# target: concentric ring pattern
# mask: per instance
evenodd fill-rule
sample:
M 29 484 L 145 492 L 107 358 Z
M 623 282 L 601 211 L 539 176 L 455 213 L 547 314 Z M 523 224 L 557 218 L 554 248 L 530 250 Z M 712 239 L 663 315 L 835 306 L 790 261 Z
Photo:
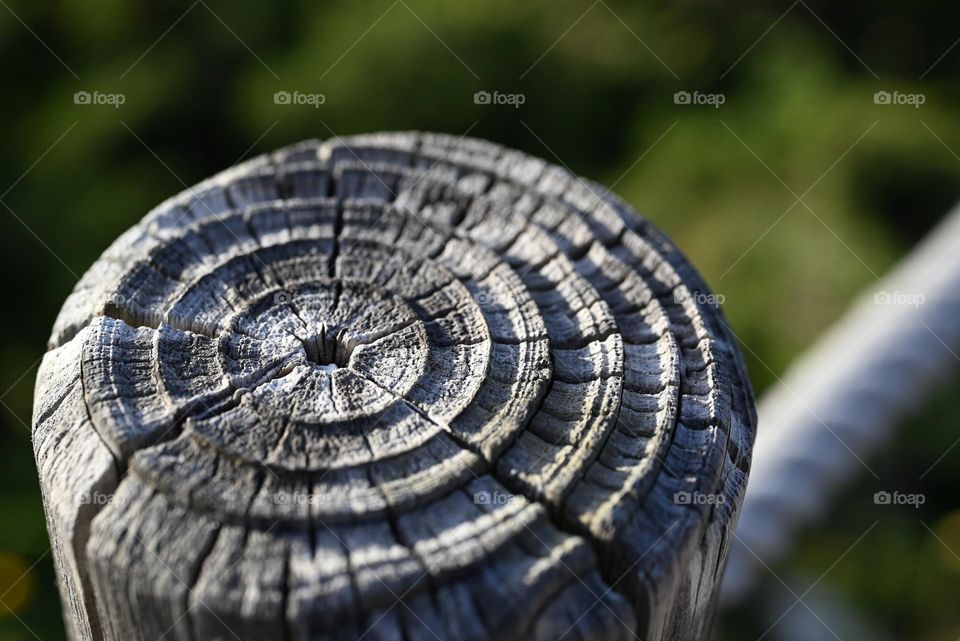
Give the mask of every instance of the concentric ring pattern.
M 479 140 L 405 132 L 306 142 L 239 165 L 163 203 L 117 241 L 83 277 L 58 318 L 38 384 L 33 440 L 75 639 L 413 639 L 611 639 L 696 637 L 708 616 L 746 476 L 755 423 L 752 397 L 738 352 L 702 281 L 667 239 L 614 196 L 538 159 Z

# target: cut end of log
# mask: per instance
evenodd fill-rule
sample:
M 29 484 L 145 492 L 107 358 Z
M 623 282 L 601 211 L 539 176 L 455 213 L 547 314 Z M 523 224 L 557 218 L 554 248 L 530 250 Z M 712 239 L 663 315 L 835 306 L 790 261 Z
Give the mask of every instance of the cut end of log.
M 706 286 L 670 241 L 610 192 L 533 157 L 479 140 L 424 133 L 395 133 L 300 143 L 228 170 L 163 203 L 114 243 L 85 275 L 61 311 L 36 383 L 34 445 L 69 631 L 73 641 L 260 639 L 620 640 L 705 638 L 748 471 L 756 418 L 742 359 Z

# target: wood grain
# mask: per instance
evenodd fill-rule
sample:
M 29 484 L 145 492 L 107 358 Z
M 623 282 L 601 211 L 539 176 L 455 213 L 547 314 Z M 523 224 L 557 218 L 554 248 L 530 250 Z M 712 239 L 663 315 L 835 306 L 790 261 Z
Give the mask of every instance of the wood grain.
M 608 191 L 535 158 L 484 141 L 422 133 L 394 133 L 301 143 L 230 169 L 163 203 L 114 243 L 78 283 L 58 318 L 38 377 L 34 416 L 35 450 L 70 636 L 75 641 L 261 639 L 617 640 L 705 638 L 748 471 L 756 417 L 742 360 L 704 284 L 677 249 L 657 230 Z

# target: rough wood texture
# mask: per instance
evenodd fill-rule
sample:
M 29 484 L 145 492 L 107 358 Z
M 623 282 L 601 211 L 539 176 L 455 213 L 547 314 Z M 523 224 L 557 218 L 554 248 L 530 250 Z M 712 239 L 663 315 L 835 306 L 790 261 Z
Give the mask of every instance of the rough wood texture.
M 67 619 L 73 641 L 262 639 L 305 640 L 592 640 L 705 638 L 746 477 L 756 423 L 752 395 L 739 355 L 700 278 L 666 238 L 614 196 L 534 157 L 477 140 L 405 132 L 301 143 L 233 168 L 162 204 L 108 249 L 71 294 L 56 323 L 36 388 L 34 443 Z

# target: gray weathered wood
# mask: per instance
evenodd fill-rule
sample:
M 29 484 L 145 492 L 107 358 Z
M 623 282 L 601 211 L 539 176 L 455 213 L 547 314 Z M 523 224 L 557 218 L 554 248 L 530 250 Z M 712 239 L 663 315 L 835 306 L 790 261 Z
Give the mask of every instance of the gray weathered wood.
M 613 195 L 540 160 L 483 141 L 403 132 L 307 142 L 244 163 L 162 204 L 116 242 L 80 281 L 58 318 L 37 382 L 34 424 L 35 451 L 70 633 L 73 640 L 358 639 L 704 639 L 747 474 L 755 426 L 752 396 L 741 360 L 701 279 L 665 237 Z

